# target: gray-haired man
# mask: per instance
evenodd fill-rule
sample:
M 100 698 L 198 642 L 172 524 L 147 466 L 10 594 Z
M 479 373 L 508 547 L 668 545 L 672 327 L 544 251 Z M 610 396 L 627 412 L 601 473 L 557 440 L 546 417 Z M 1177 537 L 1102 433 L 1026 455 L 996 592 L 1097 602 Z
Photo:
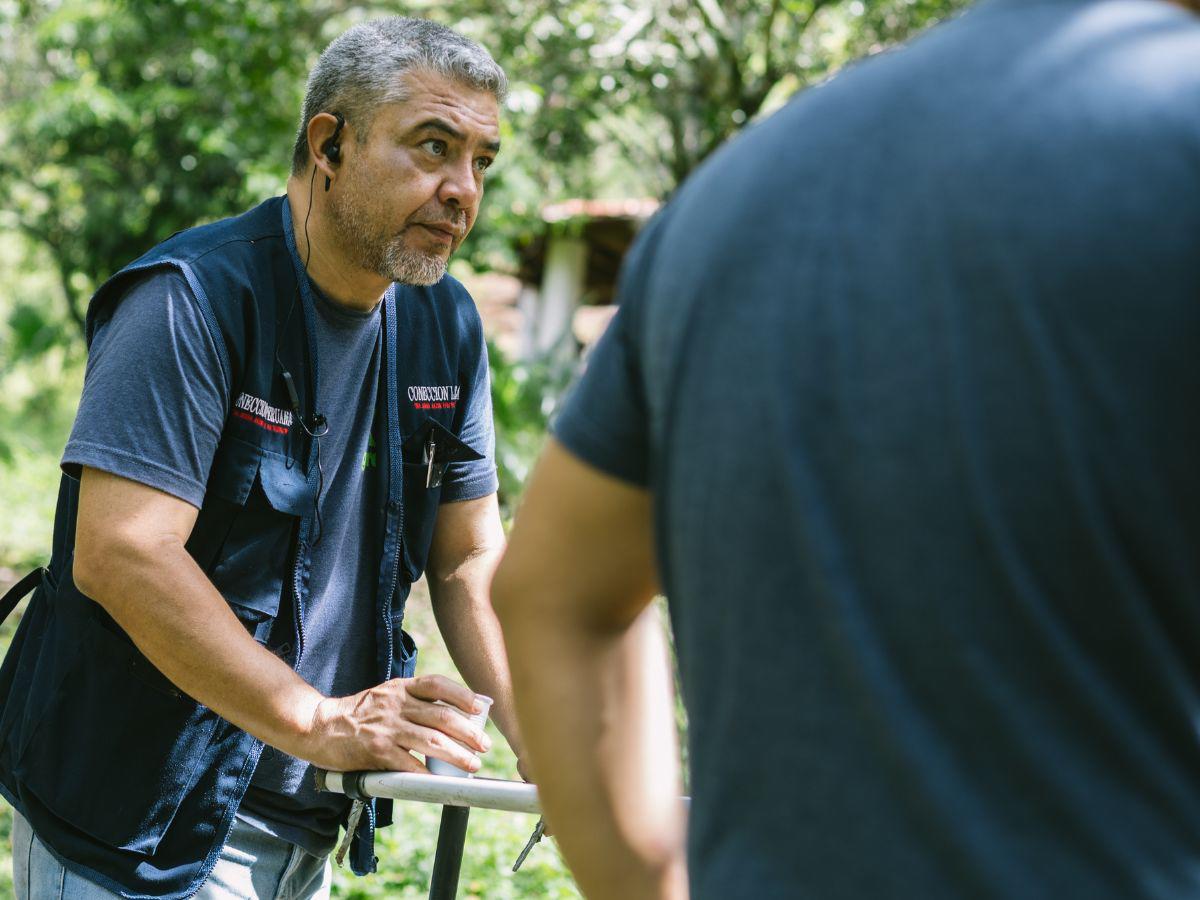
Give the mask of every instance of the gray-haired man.
M 439 627 L 470 687 L 494 697 L 493 717 L 519 754 L 504 652 L 485 589 L 503 540 L 497 507 L 487 360 L 478 316 L 467 292 L 445 273 L 447 260 L 474 224 L 487 168 L 499 150 L 498 110 L 507 80 L 486 51 L 443 26 L 399 18 L 357 26 L 325 49 L 310 79 L 286 194 L 238 217 L 178 234 L 127 267 L 99 290 L 88 313 L 89 367 L 78 417 L 66 451 L 54 551 L 0 673 L 0 791 L 16 808 L 14 871 L 18 896 L 44 897 L 51 888 L 76 896 L 320 896 L 328 893 L 330 853 L 350 803 L 314 790 L 311 768 L 423 771 L 413 751 L 472 768 L 488 739 L 434 701 L 472 711 L 479 702 L 471 690 L 439 676 L 412 677 L 416 650 L 401 624 L 408 587 L 427 569 Z M 357 873 L 373 870 L 373 831 L 391 818 L 381 802 L 361 815 L 349 856 Z

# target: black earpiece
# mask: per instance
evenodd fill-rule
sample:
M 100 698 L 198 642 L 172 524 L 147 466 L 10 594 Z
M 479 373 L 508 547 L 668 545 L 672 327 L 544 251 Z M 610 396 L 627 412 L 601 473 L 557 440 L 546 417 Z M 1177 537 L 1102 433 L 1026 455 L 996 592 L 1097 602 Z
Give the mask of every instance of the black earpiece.
M 345 120 L 340 112 L 332 112 L 337 124 L 333 133 L 324 144 L 322 148 L 325 155 L 332 164 L 337 165 L 341 162 L 341 151 L 339 141 L 340 134 L 345 124 Z M 326 175 L 325 182 L 325 191 L 329 192 L 331 185 L 331 179 Z

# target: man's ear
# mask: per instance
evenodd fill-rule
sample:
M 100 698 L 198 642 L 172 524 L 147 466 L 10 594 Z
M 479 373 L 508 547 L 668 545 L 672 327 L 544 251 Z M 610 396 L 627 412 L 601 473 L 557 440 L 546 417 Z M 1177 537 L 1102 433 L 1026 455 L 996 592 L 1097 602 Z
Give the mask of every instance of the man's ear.
M 313 116 L 309 121 L 307 128 L 308 146 L 310 157 L 317 171 L 325 177 L 327 192 L 336 174 L 336 170 L 343 158 L 344 119 L 340 113 L 321 112 Z

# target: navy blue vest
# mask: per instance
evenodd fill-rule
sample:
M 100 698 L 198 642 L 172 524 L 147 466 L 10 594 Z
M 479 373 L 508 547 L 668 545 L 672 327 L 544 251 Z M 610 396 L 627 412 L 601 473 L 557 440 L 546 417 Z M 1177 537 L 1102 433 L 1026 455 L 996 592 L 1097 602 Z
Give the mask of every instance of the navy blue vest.
M 79 474 L 67 471 L 61 480 L 52 555 L 0 670 L 0 790 L 66 864 L 88 879 L 129 896 L 184 897 L 195 891 L 218 857 L 263 745 L 176 689 L 139 651 L 101 607 L 78 590 L 71 577 Z M 250 633 L 294 667 L 304 650 L 304 618 L 316 469 L 311 439 L 299 425 L 280 373 L 281 365 L 293 374 L 302 413 L 310 416 L 319 373 L 313 340 L 315 307 L 295 249 L 287 200 L 277 197 L 236 218 L 178 233 L 115 275 L 93 297 L 87 317 L 88 340 L 134 279 L 151 268 L 174 267 L 188 280 L 232 382 L 232 406 L 210 471 L 205 498 L 187 548 Z M 384 352 L 378 409 L 387 413 L 378 456 L 384 475 L 377 507 L 383 550 L 379 564 L 376 641 L 379 679 L 413 675 L 417 648 L 400 626 L 409 589 L 425 567 L 440 491 L 404 474 L 405 464 L 419 465 L 422 448 L 409 438 L 430 432 L 430 419 L 457 435 L 466 402 L 412 405 L 401 400 L 407 385 L 467 385 L 480 357 L 481 329 L 474 305 L 464 288 L 448 276 L 432 288 L 392 287 L 383 301 Z M 356 874 L 374 871 L 374 829 L 391 821 L 391 803 L 376 800 L 363 816 L 349 855 Z

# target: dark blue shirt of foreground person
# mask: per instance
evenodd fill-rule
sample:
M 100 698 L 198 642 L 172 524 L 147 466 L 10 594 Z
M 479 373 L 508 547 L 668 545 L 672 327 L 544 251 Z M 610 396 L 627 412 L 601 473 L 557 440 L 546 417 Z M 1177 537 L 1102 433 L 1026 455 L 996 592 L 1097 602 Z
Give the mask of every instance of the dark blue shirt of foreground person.
M 625 271 L 622 309 L 557 425 L 558 441 L 593 467 L 646 488 L 654 495 L 659 564 L 671 607 L 690 722 L 691 808 L 688 861 L 694 898 L 1192 898 L 1200 896 L 1200 17 L 1159 0 L 995 0 L 804 95 L 710 160 L 643 235 Z

